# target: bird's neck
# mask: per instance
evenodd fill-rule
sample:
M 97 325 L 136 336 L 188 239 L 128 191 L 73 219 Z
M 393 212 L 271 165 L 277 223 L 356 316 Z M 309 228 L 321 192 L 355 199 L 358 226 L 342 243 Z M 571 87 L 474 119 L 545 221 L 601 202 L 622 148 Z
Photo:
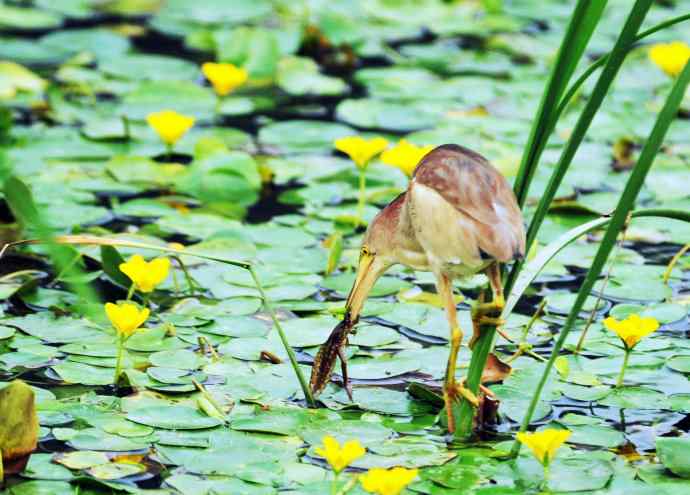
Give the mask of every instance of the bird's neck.
M 392 234 L 394 236 L 395 254 L 397 262 L 414 269 L 421 270 L 427 270 L 429 266 L 428 260 L 424 250 L 417 240 L 416 233 L 411 222 L 408 202 L 406 200 L 400 207 L 396 229 Z

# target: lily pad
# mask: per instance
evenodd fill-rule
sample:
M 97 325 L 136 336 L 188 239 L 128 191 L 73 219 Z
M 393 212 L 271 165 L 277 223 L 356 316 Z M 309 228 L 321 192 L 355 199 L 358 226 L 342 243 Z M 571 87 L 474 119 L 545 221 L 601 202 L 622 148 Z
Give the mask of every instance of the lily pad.
M 171 406 L 167 407 L 159 406 L 151 406 L 137 409 L 128 413 L 126 418 L 131 421 L 153 427 L 174 430 L 191 430 L 211 428 L 221 424 L 221 420 L 207 416 L 192 408 L 180 406 Z

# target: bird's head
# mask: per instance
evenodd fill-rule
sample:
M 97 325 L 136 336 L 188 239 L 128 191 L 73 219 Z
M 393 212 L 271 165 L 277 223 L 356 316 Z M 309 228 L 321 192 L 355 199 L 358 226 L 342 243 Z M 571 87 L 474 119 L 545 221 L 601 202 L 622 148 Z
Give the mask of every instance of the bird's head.
M 401 194 L 375 217 L 369 225 L 362 242 L 357 271 L 356 278 L 347 300 L 345 318 L 353 324 L 357 321 L 365 300 L 378 279 L 390 266 L 396 263 L 395 254 L 400 213 L 405 195 Z

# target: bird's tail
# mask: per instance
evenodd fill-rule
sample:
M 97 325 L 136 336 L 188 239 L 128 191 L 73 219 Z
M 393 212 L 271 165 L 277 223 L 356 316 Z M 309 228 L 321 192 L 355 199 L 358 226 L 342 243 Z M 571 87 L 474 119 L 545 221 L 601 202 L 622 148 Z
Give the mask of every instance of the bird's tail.
M 316 396 L 323 390 L 330 380 L 332 374 L 341 349 L 346 345 L 348 335 L 352 328 L 348 318 L 340 322 L 332 331 L 326 342 L 320 348 L 314 360 L 310 380 L 310 385 L 313 395 Z

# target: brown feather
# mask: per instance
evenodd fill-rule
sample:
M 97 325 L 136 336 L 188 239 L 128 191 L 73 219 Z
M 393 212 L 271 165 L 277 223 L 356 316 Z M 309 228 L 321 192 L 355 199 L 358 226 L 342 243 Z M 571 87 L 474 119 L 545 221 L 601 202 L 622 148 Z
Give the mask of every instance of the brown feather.
M 456 145 L 442 145 L 429 152 L 422 160 L 414 175 L 414 181 L 434 190 L 471 221 L 477 233 L 477 241 L 480 249 L 498 261 L 505 262 L 524 256 L 525 244 L 525 235 L 522 216 L 513 192 L 507 181 L 484 157 L 466 148 Z

